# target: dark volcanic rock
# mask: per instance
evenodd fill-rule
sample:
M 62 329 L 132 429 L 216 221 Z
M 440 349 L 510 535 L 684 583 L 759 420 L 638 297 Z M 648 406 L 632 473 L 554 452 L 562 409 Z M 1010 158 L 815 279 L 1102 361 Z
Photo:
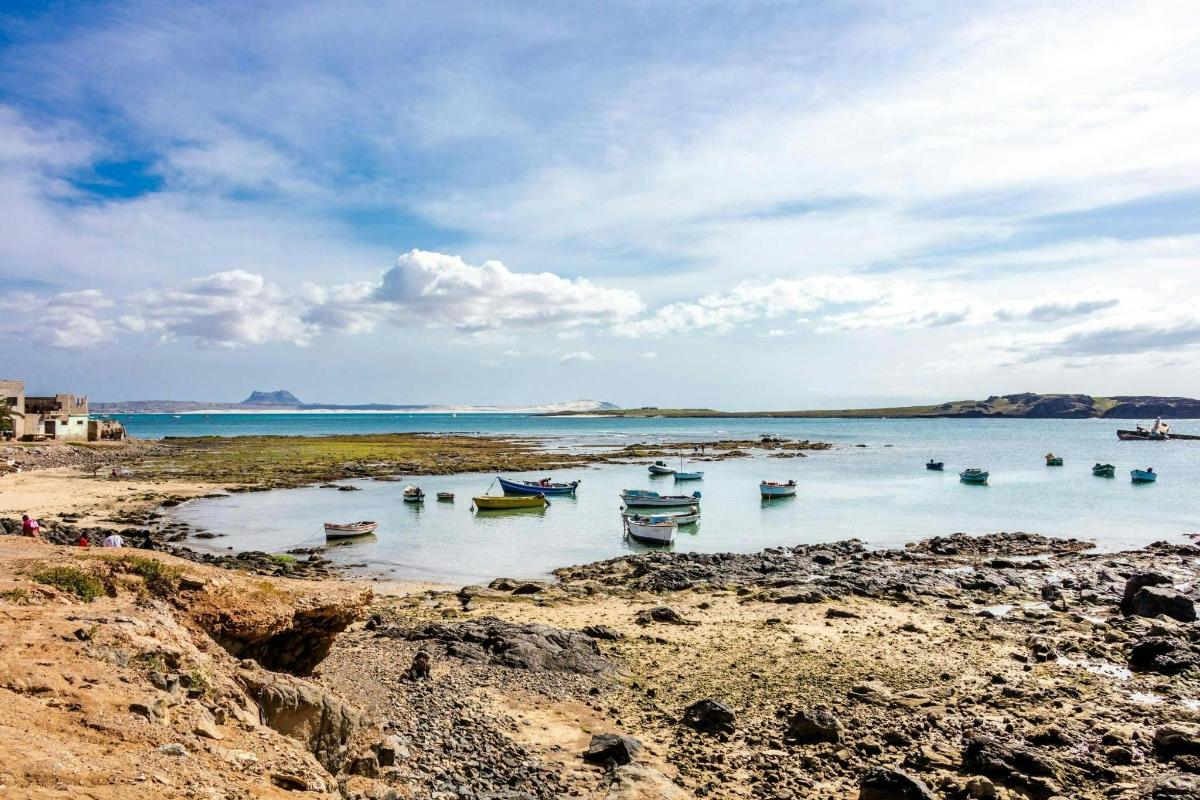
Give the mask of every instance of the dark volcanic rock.
M 785 739 L 800 744 L 825 743 L 837 743 L 841 738 L 841 725 L 838 719 L 828 708 L 817 707 L 810 710 L 801 709 L 790 718 L 785 735 Z
M 1200 755 L 1200 730 L 1193 726 L 1175 724 L 1162 726 L 1155 731 L 1153 741 L 1155 754 L 1159 759 L 1168 760 L 1179 755 Z
M 859 800 L 935 800 L 935 797 L 923 781 L 900 770 L 881 767 L 876 767 L 865 773 L 860 782 Z
M 1157 779 L 1144 796 L 1148 800 L 1200 800 L 1200 779 L 1192 775 L 1181 775 L 1177 774 L 1163 776 Z
M 588 748 L 582 754 L 583 759 L 589 763 L 622 765 L 630 763 L 641 749 L 641 743 L 633 737 L 610 733 L 594 734 Z
M 1095 547 L 1095 542 L 1049 537 L 1043 535 L 1023 532 L 1002 532 L 980 536 L 974 536 L 962 533 L 936 537 L 909 545 L 907 549 L 918 552 L 926 552 L 944 556 L 963 555 L 996 555 L 1021 556 L 1076 553 Z
M 1149 636 L 1139 640 L 1133 647 L 1129 659 L 1130 669 L 1139 672 L 1152 672 L 1168 675 L 1175 675 L 1191 667 L 1200 665 L 1200 657 L 1189 644 L 1179 639 L 1161 636 Z
M 1128 578 L 1125 585 L 1120 606 L 1121 613 L 1128 616 L 1133 614 L 1133 598 L 1143 587 L 1163 585 L 1168 585 L 1172 582 L 1168 576 L 1157 573 L 1137 573 Z
M 689 727 L 702 732 L 711 733 L 731 733 L 735 730 L 736 715 L 730 707 L 719 701 L 709 698 L 695 702 L 684 711 L 683 723 Z
M 519 624 L 505 622 L 493 617 L 455 624 L 431 624 L 415 629 L 388 628 L 378 634 L 415 641 L 433 640 L 444 644 L 447 654 L 468 660 L 483 661 L 512 668 L 593 674 L 603 673 L 613 669 L 612 663 L 602 656 L 594 640 L 583 633 L 533 623 Z
M 1130 600 L 1127 615 L 1150 617 L 1164 615 L 1181 622 L 1194 622 L 1197 618 L 1194 603 L 1189 597 L 1171 588 L 1159 586 L 1146 586 L 1137 590 Z
M 635 623 L 643 625 L 656 622 L 679 625 L 698 625 L 699 623 L 685 619 L 676 611 L 668 606 L 658 606 L 640 611 L 635 615 Z
M 623 638 L 623 634 L 607 626 L 598 624 L 584 627 L 581 632 L 592 638 L 600 640 L 615 641 Z
M 1009 786 L 1019 787 L 1030 793 L 1039 796 L 1056 794 L 1058 788 L 1051 782 L 1058 777 L 1059 765 L 1032 748 L 1000 741 L 989 736 L 977 736 L 969 740 L 963 753 L 962 772 L 969 774 L 982 774 Z

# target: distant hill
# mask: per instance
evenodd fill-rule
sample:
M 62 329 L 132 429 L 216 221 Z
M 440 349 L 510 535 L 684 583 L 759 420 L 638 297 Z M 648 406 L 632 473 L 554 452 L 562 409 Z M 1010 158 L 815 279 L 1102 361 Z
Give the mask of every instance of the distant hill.
M 299 406 L 303 404 L 288 390 L 263 391 L 255 390 L 246 399 L 242 401 L 241 405 L 251 405 L 260 406 L 264 405 L 275 406 Z
M 800 418 L 1062 418 L 1150 419 L 1155 417 L 1174 418 L 1200 418 L 1200 400 L 1180 397 L 1132 396 L 1097 397 L 1081 394 L 1048 394 L 1023 393 L 1000 396 L 994 395 L 984 400 L 953 401 L 935 405 L 860 409 L 785 411 L 726 412 L 707 409 L 669 409 L 650 407 L 632 409 L 594 410 L 585 413 L 617 417 L 669 417 Z M 581 413 L 568 411 L 559 414 Z
M 364 404 L 339 404 L 303 403 L 290 391 L 283 389 L 271 391 L 254 390 L 245 400 L 236 403 L 218 402 L 162 400 L 143 400 L 108 402 L 91 402 L 90 410 L 97 414 L 161 413 L 175 414 L 209 412 L 318 411 L 351 411 L 447 413 L 588 413 L 617 410 L 619 406 L 603 401 L 583 400 L 515 407 L 509 406 L 457 406 L 410 404 L 401 405 L 372 403 Z

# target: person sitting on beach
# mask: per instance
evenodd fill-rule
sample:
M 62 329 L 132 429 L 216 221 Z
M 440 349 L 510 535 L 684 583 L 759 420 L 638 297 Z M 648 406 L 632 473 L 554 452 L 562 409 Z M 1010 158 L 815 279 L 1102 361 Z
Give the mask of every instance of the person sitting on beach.
M 103 540 L 103 548 L 119 548 L 124 547 L 124 540 L 118 533 L 114 532 Z
M 77 546 L 83 548 L 90 548 L 90 542 L 86 533 L 82 533 L 79 538 L 77 542 Z
M 22 535 L 28 536 L 34 538 L 40 538 L 40 524 L 36 519 L 32 519 L 26 514 L 22 516 Z

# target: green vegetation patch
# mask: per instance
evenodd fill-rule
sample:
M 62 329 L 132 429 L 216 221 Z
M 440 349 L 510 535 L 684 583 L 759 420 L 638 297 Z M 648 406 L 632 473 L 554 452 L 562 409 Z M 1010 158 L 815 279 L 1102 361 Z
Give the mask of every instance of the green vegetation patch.
M 51 586 L 73 594 L 86 602 L 90 602 L 96 598 L 107 594 L 104 582 L 96 576 L 74 567 L 66 566 L 43 567 L 29 575 L 36 582 Z
M 182 567 L 170 565 L 156 559 L 140 556 L 126 556 L 120 560 L 129 572 L 143 578 L 147 589 L 151 594 L 160 597 L 171 596 L 177 591 L 182 573 Z

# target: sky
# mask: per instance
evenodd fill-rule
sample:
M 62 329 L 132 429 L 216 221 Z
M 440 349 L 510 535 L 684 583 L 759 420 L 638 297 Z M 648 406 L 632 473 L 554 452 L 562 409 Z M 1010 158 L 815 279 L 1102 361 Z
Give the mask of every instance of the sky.
M 253 389 L 289 389 L 306 402 L 521 404 L 591 398 L 626 405 L 777 409 L 940 401 L 1022 391 L 1200 395 L 1200 6 L 1193 1 L 980 2 L 467 2 L 9 2 L 0 6 L 0 378 L 25 378 L 31 392 L 83 392 L 97 400 L 160 399 L 239 400 Z

